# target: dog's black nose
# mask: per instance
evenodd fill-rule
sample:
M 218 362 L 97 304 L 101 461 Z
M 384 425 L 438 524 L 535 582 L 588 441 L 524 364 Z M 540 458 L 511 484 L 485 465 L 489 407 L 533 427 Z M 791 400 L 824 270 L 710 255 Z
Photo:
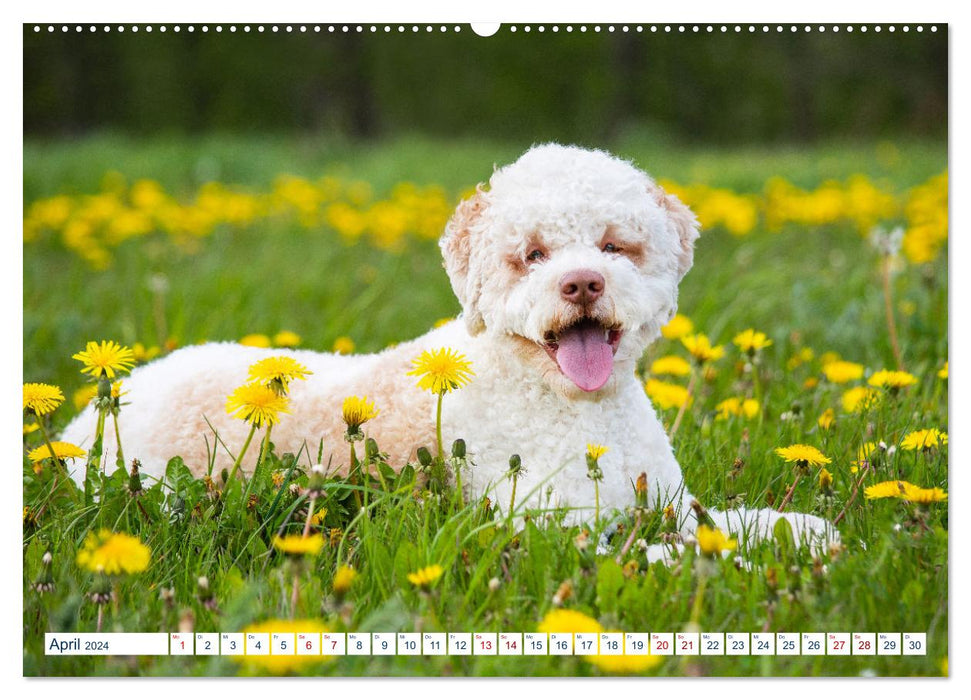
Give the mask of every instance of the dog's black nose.
M 563 299 L 572 303 L 583 305 L 591 303 L 600 297 L 604 291 L 605 281 L 602 275 L 592 270 L 586 269 L 580 269 L 566 273 L 560 280 L 560 292 Z

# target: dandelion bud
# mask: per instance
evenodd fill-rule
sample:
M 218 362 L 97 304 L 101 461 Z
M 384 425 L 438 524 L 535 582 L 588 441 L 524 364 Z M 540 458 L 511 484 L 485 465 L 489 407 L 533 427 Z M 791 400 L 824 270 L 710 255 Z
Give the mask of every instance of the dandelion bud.
M 333 591 L 338 598 L 342 598 L 350 589 L 353 582 L 357 576 L 357 572 L 352 568 L 343 564 L 336 571 L 333 581 Z
M 634 559 L 630 559 L 623 567 L 623 575 L 628 579 L 632 578 L 637 574 L 639 570 L 639 566 L 638 562 Z
M 466 456 L 466 444 L 464 439 L 459 438 L 454 441 L 452 447 L 452 456 L 457 459 L 464 459 Z
M 824 467 L 820 471 L 818 479 L 820 491 L 828 492 L 832 490 L 833 478 L 832 474 Z
M 717 529 L 715 523 L 708 514 L 705 508 L 696 500 L 692 500 L 690 505 L 695 514 L 697 521 L 699 525 L 705 525 L 710 528 Z
M 194 630 L 195 615 L 191 610 L 185 610 L 181 613 L 178 625 L 180 634 L 181 633 L 191 634 Z
M 514 474 L 518 474 L 522 466 L 521 462 L 521 458 L 519 454 L 514 454 L 510 456 L 509 461 L 510 472 Z
M 365 455 L 367 460 L 371 462 L 376 461 L 379 457 L 379 448 L 375 438 L 368 437 L 365 441 Z
M 160 598 L 166 606 L 166 607 L 170 608 L 174 605 L 175 589 L 173 588 L 167 588 L 163 587 L 160 591 Z
M 495 592 L 500 588 L 501 584 L 500 580 L 496 577 L 494 577 L 489 580 L 488 584 L 488 588 L 490 592 Z
M 39 593 L 44 593 L 54 591 L 54 582 L 51 570 L 52 555 L 50 551 L 46 551 L 42 558 L 42 570 L 37 580 L 33 585 L 33 590 Z
M 553 604 L 558 607 L 563 605 L 568 600 L 569 600 L 573 593 L 573 586 L 572 581 L 568 579 L 562 582 L 558 588 L 552 599 Z
M 142 482 L 139 474 L 140 462 L 138 459 L 133 459 L 130 472 L 128 488 L 131 495 L 136 496 L 142 492 Z
M 641 472 L 636 481 L 635 488 L 635 505 L 639 508 L 647 508 L 648 491 L 647 482 L 647 476 L 646 472 Z
M 432 457 L 430 451 L 425 447 L 423 446 L 418 448 L 416 453 L 418 460 L 422 467 L 427 468 L 432 465 Z
M 223 484 L 227 484 L 229 479 L 229 472 L 227 468 L 223 468 L 220 473 L 221 479 Z

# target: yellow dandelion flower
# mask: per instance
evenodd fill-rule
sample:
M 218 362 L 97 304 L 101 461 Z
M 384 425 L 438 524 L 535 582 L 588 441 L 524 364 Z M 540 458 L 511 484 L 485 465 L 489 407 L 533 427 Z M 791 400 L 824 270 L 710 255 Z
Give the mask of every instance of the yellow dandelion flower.
M 873 456 L 879 453 L 879 446 L 874 442 L 865 442 L 858 450 L 857 460 L 853 462 L 850 471 L 853 473 L 857 473 L 858 469 L 863 466 L 865 461 L 871 464 L 874 462 Z
M 142 572 L 148 568 L 152 551 L 137 537 L 122 533 L 114 533 L 107 529 L 103 529 L 96 533 L 89 531 L 81 550 L 77 553 L 77 565 L 92 572 L 101 572 L 108 575 L 115 575 L 125 573 L 132 574 Z
M 716 420 L 726 420 L 732 416 L 750 418 L 755 417 L 758 413 L 760 408 L 758 400 L 752 399 L 747 399 L 743 397 L 730 397 L 717 404 L 715 408 L 717 413 Z
M 828 381 L 837 384 L 843 384 L 851 381 L 855 381 L 862 378 L 864 371 L 863 365 L 849 361 L 839 360 L 835 360 L 822 365 L 822 372 Z
M 315 512 L 311 518 L 311 524 L 317 526 L 323 525 L 325 519 L 328 512 L 326 508 L 321 508 Z
M 609 451 L 608 447 L 601 445 L 588 442 L 586 454 L 589 459 L 597 460 Z
M 597 633 L 604 632 L 603 628 L 597 620 L 575 610 L 559 609 L 553 609 L 547 613 L 538 625 L 537 631 L 541 633 Z
M 905 481 L 885 481 L 866 488 L 865 495 L 867 499 L 894 498 L 899 498 L 906 501 L 922 504 L 926 504 L 948 500 L 948 494 L 938 487 L 926 489 Z
M 676 314 L 668 323 L 661 328 L 661 332 L 664 338 L 675 340 L 679 339 L 693 331 L 694 327 L 693 323 L 688 317 L 681 314 Z
M 813 360 L 815 355 L 813 350 L 808 347 L 803 347 L 787 361 L 787 367 L 789 370 L 793 370 Z
M 301 535 L 274 536 L 272 543 L 276 549 L 286 554 L 294 556 L 316 556 L 324 546 L 324 540 L 321 535 L 316 534 L 305 537 Z
M 331 350 L 335 353 L 347 355 L 353 353 L 355 349 L 355 342 L 349 337 L 345 336 L 336 337 Z
M 829 351 L 822 354 L 819 359 L 821 367 L 834 362 L 841 360 L 840 354 L 832 351 Z
M 867 499 L 898 498 L 903 494 L 908 486 L 913 486 L 903 481 L 885 481 L 866 487 L 864 494 Z
M 835 424 L 835 411 L 831 408 L 827 408 L 820 416 L 817 421 L 817 425 L 824 430 L 829 430 Z
M 282 330 L 273 336 L 273 345 L 277 347 L 291 348 L 299 346 L 302 341 L 302 337 L 292 331 Z
M 900 447 L 906 450 L 927 450 L 948 444 L 948 434 L 933 428 L 932 428 L 914 431 L 906 435 L 901 442 Z
M 89 404 L 91 400 L 97 396 L 97 385 L 93 384 L 87 384 L 72 394 L 72 401 L 75 407 L 75 409 L 79 411 Z
M 848 413 L 860 412 L 874 407 L 880 401 L 880 394 L 877 390 L 864 387 L 855 387 L 843 393 L 841 401 L 844 411 Z
M 720 358 L 724 355 L 724 347 L 720 345 L 716 346 L 712 346 L 708 337 L 704 334 L 698 334 L 682 336 L 680 340 L 684 346 L 698 362 L 702 363 L 716 360 Z
M 288 413 L 289 402 L 287 398 L 279 395 L 270 388 L 257 384 L 244 384 L 236 389 L 227 399 L 226 408 L 227 413 L 257 426 L 268 425 L 273 425 L 279 422 L 279 413 Z
M 775 452 L 787 462 L 813 466 L 820 466 L 831 463 L 831 460 L 824 455 L 817 448 L 802 444 L 795 444 L 782 448 L 776 448 Z
M 253 364 L 249 368 L 248 382 L 260 384 L 266 386 L 281 386 L 285 392 L 290 382 L 294 380 L 302 380 L 313 373 L 302 364 L 288 356 L 276 356 L 264 358 Z
M 818 483 L 821 490 L 827 491 L 831 489 L 833 481 L 833 475 L 824 466 L 820 472 L 818 478 Z
M 819 380 L 815 377 L 807 377 L 803 384 L 803 389 L 810 390 L 814 389 L 818 386 Z
M 436 564 L 420 569 L 415 572 L 407 574 L 408 581 L 417 587 L 424 589 L 429 589 L 441 577 L 444 571 L 440 565 Z
M 767 337 L 765 333 L 759 332 L 750 328 L 738 334 L 733 339 L 733 343 L 743 352 L 751 355 L 771 345 L 773 341 Z
M 598 621 L 576 610 L 554 609 L 547 613 L 537 626 L 537 631 L 541 633 L 590 633 L 599 634 L 606 631 Z M 620 674 L 640 673 L 656 666 L 661 662 L 661 658 L 654 655 L 608 655 L 592 654 L 583 656 L 585 661 L 593 664 L 607 673 Z
M 724 551 L 732 551 L 736 549 L 737 545 L 737 540 L 726 537 L 724 533 L 717 528 L 712 528 L 704 524 L 702 524 L 697 527 L 696 536 L 699 547 L 704 555 L 711 556 L 718 556 Z
M 450 348 L 440 348 L 433 350 L 426 350 L 413 360 L 414 368 L 406 374 L 419 377 L 418 386 L 435 394 L 443 394 L 462 387 L 470 381 L 474 374 L 471 368 L 471 363 L 462 355 Z
M 344 399 L 342 409 L 342 417 L 350 433 L 356 433 L 362 424 L 374 418 L 379 414 L 379 410 L 375 407 L 373 402 L 368 401 L 367 397 L 348 396 Z
M 649 379 L 645 385 L 645 392 L 655 405 L 664 410 L 672 408 L 679 408 L 686 403 L 690 405 L 692 399 L 689 395 L 687 389 L 683 386 L 654 379 Z
M 41 416 L 51 413 L 64 401 L 64 397 L 59 387 L 52 385 L 40 383 L 23 383 L 23 411 L 30 411 L 36 415 Z
M 335 594 L 339 595 L 343 595 L 348 592 L 357 576 L 357 572 L 352 568 L 343 564 L 337 570 L 334 577 L 332 586 Z
M 52 441 L 49 447 L 53 449 L 53 456 L 62 461 L 69 459 L 77 459 L 85 456 L 86 451 L 77 446 L 70 443 L 59 441 Z M 35 466 L 39 466 L 44 460 L 52 457 L 51 450 L 46 443 L 30 451 L 28 457 Z
M 268 654 L 256 654 L 236 655 L 229 657 L 239 663 L 245 664 L 251 673 L 261 674 L 284 675 L 309 668 L 321 663 L 332 661 L 335 657 L 325 654 L 320 655 L 296 654 Z M 265 621 L 249 625 L 243 628 L 242 632 L 244 636 L 251 633 L 261 634 L 284 633 L 306 633 L 317 634 L 333 631 L 317 619 L 270 619 Z
M 161 351 L 158 346 L 154 346 L 147 348 L 140 342 L 136 342 L 132 347 L 133 357 L 136 363 L 142 363 L 147 362 L 159 355 Z
M 271 340 L 266 334 L 249 334 L 244 336 L 238 341 L 241 345 L 253 347 L 266 348 L 271 347 Z
M 904 490 L 899 497 L 905 501 L 922 504 L 926 504 L 945 501 L 948 499 L 948 494 L 941 489 L 936 487 L 932 488 L 923 488 L 905 482 Z
M 946 380 L 948 379 L 948 367 L 949 363 L 946 361 L 942 369 L 937 372 L 938 378 Z
M 650 365 L 650 374 L 657 375 L 685 376 L 691 373 L 691 365 L 684 359 L 675 355 L 669 355 L 657 359 Z
M 880 370 L 872 375 L 867 383 L 871 386 L 896 390 L 917 384 L 917 378 L 913 375 L 907 372 L 887 370 Z
M 127 372 L 133 367 L 135 362 L 132 350 L 113 341 L 103 341 L 99 344 L 93 341 L 87 343 L 86 349 L 73 355 L 72 359 L 80 360 L 84 365 L 81 371 L 97 378 L 105 376 L 112 380 L 118 372 Z

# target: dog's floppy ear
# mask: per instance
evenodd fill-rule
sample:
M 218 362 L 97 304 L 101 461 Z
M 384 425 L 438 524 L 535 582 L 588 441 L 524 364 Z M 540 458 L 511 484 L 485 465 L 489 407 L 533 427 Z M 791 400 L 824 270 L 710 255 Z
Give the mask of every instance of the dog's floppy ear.
M 700 224 L 696 216 L 676 195 L 667 193 L 658 185 L 652 182 L 648 190 L 660 207 L 666 212 L 668 229 L 676 235 L 679 242 L 679 249 L 677 254 L 678 270 L 679 279 L 683 278 L 693 264 L 693 256 L 694 244 L 700 234 Z
M 478 300 L 480 292 L 480 282 L 477 274 L 470 274 L 472 248 L 482 222 L 482 215 L 488 205 L 480 183 L 473 195 L 460 203 L 445 227 L 445 232 L 440 241 L 444 262 L 453 290 L 463 307 L 463 317 L 470 334 L 476 335 L 485 329 L 485 323 L 478 309 Z

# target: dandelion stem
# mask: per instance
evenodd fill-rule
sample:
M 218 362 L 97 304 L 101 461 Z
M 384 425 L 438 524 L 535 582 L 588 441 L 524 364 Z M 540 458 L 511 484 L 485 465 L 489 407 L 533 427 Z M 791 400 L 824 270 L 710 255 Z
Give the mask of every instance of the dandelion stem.
M 295 619 L 299 593 L 299 585 L 300 581 L 299 576 L 299 572 L 294 571 L 291 599 L 291 619 Z
M 236 459 L 227 479 L 227 486 L 231 481 L 239 469 L 242 461 L 253 437 L 257 428 L 257 426 L 254 422 L 250 431 L 243 445 L 241 450 Z
M 102 628 L 103 623 L 103 619 L 104 607 L 103 603 L 98 603 L 98 610 L 96 628 L 96 633 L 100 633 Z
M 698 584 L 693 602 L 690 620 L 693 625 L 699 624 L 702 609 L 704 596 L 706 588 L 707 576 L 705 573 L 700 573 Z
M 444 461 L 444 455 L 442 433 L 442 426 L 441 422 L 443 398 L 445 392 L 442 391 L 438 393 L 436 420 L 436 431 L 438 454 L 439 461 Z
M 120 436 L 120 432 L 117 413 L 112 410 L 112 415 L 116 437 L 117 447 L 117 461 L 121 467 L 125 467 L 125 460 Z
M 854 484 L 853 490 L 849 498 L 840 512 L 833 521 L 833 524 L 836 525 L 843 519 L 850 506 L 854 501 L 857 495 L 859 489 L 870 468 L 868 460 L 863 460 L 864 467 L 860 471 L 861 473 L 859 478 Z
M 264 461 L 269 450 L 270 442 L 270 437 L 272 430 L 272 424 L 267 426 L 267 427 L 261 446 L 259 461 L 258 463 L 260 464 Z
M 508 516 L 510 524 L 512 519 L 515 504 L 516 492 L 517 488 L 518 474 L 512 476 L 512 489 L 509 510 L 509 514 Z
M 638 512 L 630 533 L 615 561 L 619 566 L 621 563 L 623 558 L 628 552 L 633 544 L 637 533 L 640 527 L 642 517 L 640 512 Z
M 313 516 L 316 498 L 312 498 L 310 501 L 307 516 L 306 518 L 302 535 L 305 539 L 309 534 L 311 524 L 311 520 Z
M 755 357 L 751 359 L 752 365 L 753 389 L 754 397 L 758 404 L 758 420 L 760 427 L 763 419 L 764 406 L 762 390 L 762 386 L 759 363 Z
M 595 529 L 599 528 L 600 513 L 599 494 L 599 481 L 594 479 L 595 491 Z
M 801 475 L 798 473 L 796 473 L 795 479 L 790 487 L 786 493 L 776 512 L 782 513 L 785 509 L 788 504 L 791 500 L 794 494 L 795 487 L 799 481 Z
M 904 371 L 904 365 L 898 340 L 892 296 L 891 271 L 892 256 L 885 256 L 883 261 L 882 270 L 883 291 L 884 295 L 886 317 L 890 342 L 898 370 Z
M 353 441 L 350 441 L 350 463 L 349 472 L 351 483 L 355 485 L 359 482 L 358 478 L 360 470 Z M 360 510 L 362 507 L 362 501 L 360 492 L 356 489 L 353 492 L 356 507 Z
M 678 412 L 669 432 L 669 437 L 673 437 L 679 429 L 682 420 L 687 407 L 693 396 L 693 392 L 696 381 L 697 373 L 697 369 L 693 367 L 690 379 L 686 389 L 686 394 L 684 400 L 679 408 Z

